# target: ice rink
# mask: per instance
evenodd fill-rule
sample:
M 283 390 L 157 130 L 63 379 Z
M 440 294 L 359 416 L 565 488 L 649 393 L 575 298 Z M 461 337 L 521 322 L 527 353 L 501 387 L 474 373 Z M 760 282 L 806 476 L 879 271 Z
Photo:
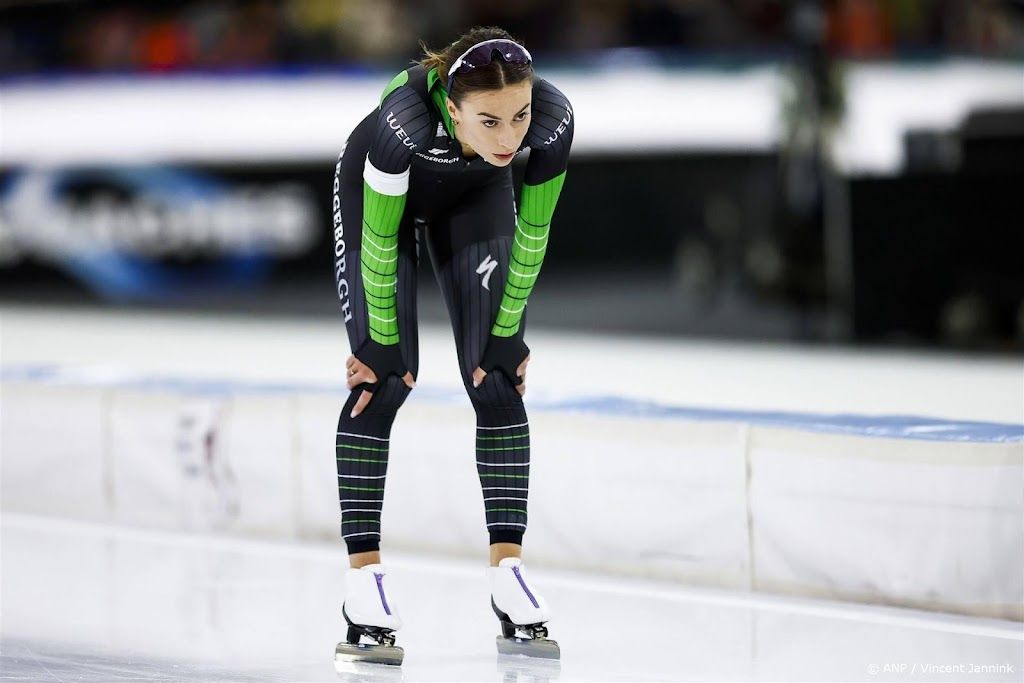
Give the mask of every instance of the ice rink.
M 1024 636 L 1019 623 L 945 616 L 918 611 L 682 587 L 674 584 L 540 570 L 533 577 L 557 612 L 549 625 L 563 652 L 560 664 L 496 656 L 494 641 L 498 625 L 490 609 L 484 564 L 391 553 L 392 588 L 406 624 L 398 640 L 407 653 L 400 670 L 375 664 L 340 673 L 332 665 L 333 646 L 344 634 L 341 606 L 346 559 L 338 546 L 255 542 L 230 538 L 149 532 L 8 514 L 3 521 L 3 677 L 12 680 L 102 681 L 148 680 L 381 681 L 463 681 L 896 680 L 1020 680 Z M 971 666 L 1013 667 L 1012 673 L 969 673 Z M 940 673 L 925 666 L 964 666 L 964 673 Z
M 823 680 L 1021 681 L 1024 668 L 1024 626 L 1020 623 L 888 607 L 694 587 L 674 583 L 531 567 L 530 572 L 554 609 L 549 631 L 563 649 L 561 663 L 498 658 L 494 647 L 499 625 L 490 609 L 483 547 L 478 561 L 386 552 L 394 594 L 405 623 L 397 640 L 407 653 L 401 669 L 368 664 L 357 670 L 335 671 L 332 649 L 345 632 L 341 610 L 347 561 L 341 543 L 304 543 L 149 530 L 4 512 L 0 542 L 0 673 L 5 680 L 106 681 L 144 680 L 277 681 L 770 681 Z M 530 338 L 536 357 L 530 367 L 531 396 L 608 393 L 690 406 L 912 414 L 1020 423 L 1023 403 L 1021 365 L 1017 359 L 954 357 L 940 354 L 876 353 L 537 333 Z M 1 311 L 3 368 L 56 367 L 69 376 L 101 382 L 124 376 L 178 376 L 339 384 L 348 349 L 341 324 L 5 309 Z M 449 329 L 428 327 L 421 331 L 422 365 L 419 387 L 460 391 Z M 630 359 L 630 376 L 608 384 L 622 358 Z M 575 366 L 552 361 L 572 350 Z
M 444 0 L 190 0 L 183 2 L 0 0 L 0 554 L 0 681 L 467 682 L 520 683 L 641 681 L 1024 683 L 1024 232 L 1019 229 L 1024 148 L 1024 0 L 619 0 L 555 2 Z M 509 656 L 496 610 L 519 616 L 489 573 L 491 541 L 520 538 L 524 574 L 510 591 L 549 609 L 546 632 L 560 647 L 560 660 Z M 365 580 L 373 606 L 401 616 L 402 666 L 339 661 L 348 573 Z M 350 571 L 348 548 L 379 540 L 386 581 Z M 373 398 L 347 388 L 350 331 L 362 364 L 381 373 Z M 399 360 L 415 375 L 411 393 L 386 371 Z M 523 339 L 530 349 L 522 388 L 514 383 Z M 368 619 L 349 590 L 347 615 Z

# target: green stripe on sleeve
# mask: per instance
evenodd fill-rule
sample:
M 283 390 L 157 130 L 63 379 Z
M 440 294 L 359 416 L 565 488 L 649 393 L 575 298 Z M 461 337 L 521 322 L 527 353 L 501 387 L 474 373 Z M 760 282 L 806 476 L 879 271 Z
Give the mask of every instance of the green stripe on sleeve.
M 399 342 L 396 299 L 397 283 L 397 249 L 399 224 L 404 210 L 406 198 L 405 194 L 394 196 L 382 194 L 373 189 L 364 180 L 364 202 L 360 262 L 368 314 L 368 325 L 371 338 L 382 345 L 393 345 Z
M 517 334 L 526 304 L 541 269 L 548 242 L 548 235 L 551 221 L 565 178 L 565 171 L 559 175 L 539 185 L 523 185 L 507 278 L 498 314 L 491 331 L 495 336 L 511 337 Z

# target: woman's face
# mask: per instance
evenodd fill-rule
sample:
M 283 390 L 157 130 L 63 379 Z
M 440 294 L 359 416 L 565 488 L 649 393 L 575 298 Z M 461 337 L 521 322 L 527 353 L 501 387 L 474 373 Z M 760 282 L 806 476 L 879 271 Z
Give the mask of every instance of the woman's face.
M 513 85 L 507 85 L 498 90 L 475 91 L 465 97 L 458 108 L 449 97 L 447 101 L 448 110 L 453 120 L 458 122 L 455 129 L 457 139 L 494 166 L 505 166 L 510 163 L 523 140 L 530 125 L 530 108 L 532 97 L 532 82 L 526 81 Z

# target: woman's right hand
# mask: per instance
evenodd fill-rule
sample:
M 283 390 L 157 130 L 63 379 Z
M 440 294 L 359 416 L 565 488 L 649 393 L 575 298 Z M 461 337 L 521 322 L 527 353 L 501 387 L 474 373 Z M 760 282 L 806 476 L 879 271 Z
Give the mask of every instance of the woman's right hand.
M 371 368 L 361 361 L 353 354 L 346 360 L 347 378 L 347 386 L 350 391 L 363 383 L 376 383 L 378 380 L 377 376 Z M 372 398 L 373 394 L 364 389 L 349 416 L 355 418 L 361 413 Z M 407 371 L 402 379 L 410 389 L 415 387 L 415 381 L 411 373 Z

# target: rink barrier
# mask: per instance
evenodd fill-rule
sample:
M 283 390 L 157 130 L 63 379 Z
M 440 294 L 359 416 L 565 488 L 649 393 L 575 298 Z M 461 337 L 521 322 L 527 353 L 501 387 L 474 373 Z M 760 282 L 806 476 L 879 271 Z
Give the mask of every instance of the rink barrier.
M 906 606 L 1024 621 L 1024 425 L 897 416 L 834 415 L 686 408 L 606 396 L 527 400 L 532 434 L 530 525 L 526 540 L 532 564 L 676 580 L 687 583 Z M 247 536 L 340 541 L 333 434 L 347 391 L 343 383 L 274 383 L 97 373 L 39 365 L 0 368 L 2 385 L 0 489 L 3 510 L 178 530 L 231 532 Z M 474 450 L 474 414 L 463 392 L 418 386 L 403 407 L 393 429 L 383 519 L 383 548 L 483 557 L 487 542 Z M 445 491 L 445 495 L 427 499 L 423 491 Z
M 780 411 L 730 410 L 674 406 L 613 396 L 587 396 L 567 399 L 527 400 L 531 409 L 576 411 L 647 418 L 656 417 L 711 421 L 741 422 L 749 424 L 797 429 L 806 431 L 866 436 L 938 441 L 990 442 L 1024 442 L 1024 425 L 968 420 L 954 420 L 905 415 L 820 414 Z M 200 395 L 229 395 L 237 393 L 289 393 L 302 392 L 342 394 L 347 390 L 342 382 L 330 383 L 264 382 L 229 379 L 189 378 L 155 375 L 81 378 L 55 365 L 32 365 L 0 368 L 0 381 L 31 381 L 56 383 L 106 383 L 113 386 L 154 391 L 175 391 Z M 416 394 L 440 401 L 462 401 L 465 395 L 462 391 L 450 391 L 418 386 Z

